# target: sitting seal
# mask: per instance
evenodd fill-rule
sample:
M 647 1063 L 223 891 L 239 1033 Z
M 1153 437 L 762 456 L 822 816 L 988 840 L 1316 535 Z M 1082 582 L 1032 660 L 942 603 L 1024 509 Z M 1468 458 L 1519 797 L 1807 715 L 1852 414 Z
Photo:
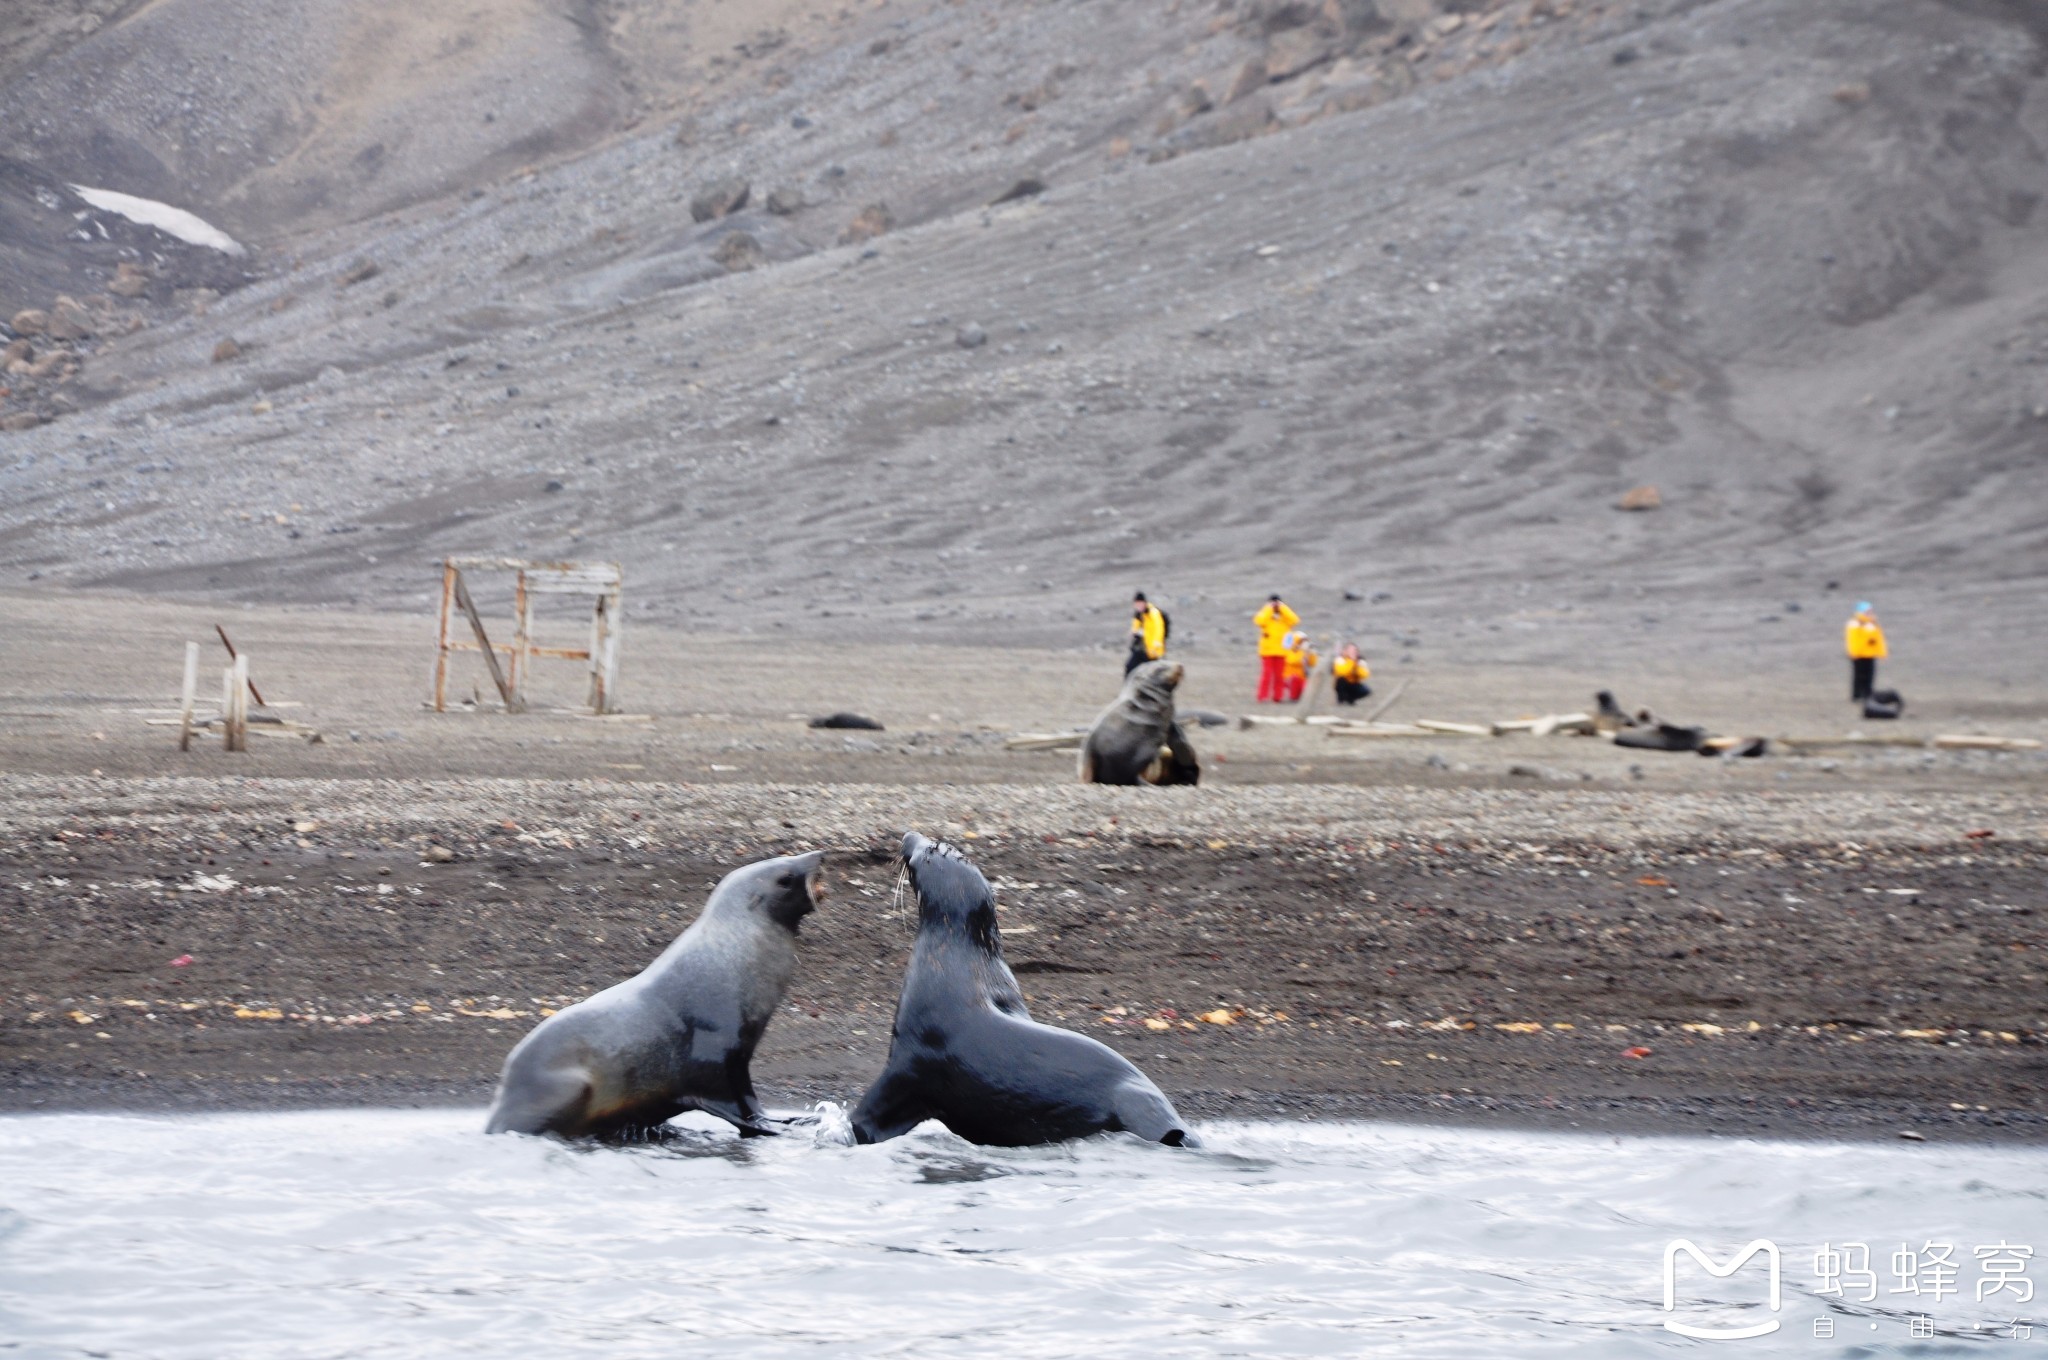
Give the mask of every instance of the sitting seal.
M 1200 762 L 1175 718 L 1173 694 L 1184 673 L 1180 663 L 1162 660 L 1145 663 L 1129 671 L 1117 700 L 1099 715 L 1080 749 L 1079 772 L 1081 782 L 1124 785 L 1140 783 L 1195 785 L 1200 779 Z
M 687 1109 L 704 1110 L 752 1134 L 772 1133 L 755 1098 L 749 1068 L 752 1054 L 787 987 L 795 965 L 795 936 L 819 898 L 820 852 L 756 862 L 729 873 L 718 885 L 697 919 L 644 971 L 546 1019 L 515 1046 L 505 1062 L 485 1132 L 518 1132 L 573 1137 L 618 1135 L 651 1129 Z
M 962 1138 L 985 1145 L 1026 1146 L 1110 1131 L 1127 1131 L 1150 1141 L 1191 1146 L 1197 1142 L 1168 1099 L 1130 1061 L 1091 1037 L 1033 1022 L 1002 954 L 992 892 L 985 878 L 958 850 L 910 831 L 903 840 L 903 860 L 919 909 L 919 929 L 896 1014 L 887 1066 L 851 1115 L 855 1140 L 868 1144 L 898 1137 L 926 1119 L 937 1119 Z

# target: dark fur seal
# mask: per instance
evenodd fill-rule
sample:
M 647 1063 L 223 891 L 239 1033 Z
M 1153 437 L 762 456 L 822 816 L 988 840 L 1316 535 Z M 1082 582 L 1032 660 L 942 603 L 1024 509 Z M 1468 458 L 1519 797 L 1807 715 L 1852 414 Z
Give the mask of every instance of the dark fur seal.
M 937 1119 L 959 1136 L 984 1145 L 1021 1147 L 1117 1130 L 1171 1145 L 1194 1145 L 1195 1139 L 1168 1099 L 1131 1062 L 1093 1038 L 1032 1021 L 1013 975 L 1002 956 L 992 892 L 985 878 L 957 849 L 910 831 L 903 840 L 903 861 L 918 902 L 919 929 L 896 1014 L 887 1066 L 852 1114 L 856 1141 L 870 1144 L 900 1136 L 927 1119 Z
M 1174 692 L 1184 673 L 1180 663 L 1161 660 L 1139 665 L 1127 675 L 1118 698 L 1097 718 L 1081 748 L 1079 772 L 1081 782 L 1124 785 L 1140 783 L 1188 785 L 1199 784 L 1200 762 L 1175 718 Z
M 755 1096 L 749 1071 L 751 1056 L 794 972 L 797 929 L 819 899 L 820 853 L 764 860 L 733 871 L 718 884 L 698 919 L 640 974 L 546 1018 L 507 1057 L 485 1132 L 520 1132 L 568 1137 L 607 1136 L 649 1130 L 687 1109 L 705 1110 L 752 1134 L 771 1133 Z

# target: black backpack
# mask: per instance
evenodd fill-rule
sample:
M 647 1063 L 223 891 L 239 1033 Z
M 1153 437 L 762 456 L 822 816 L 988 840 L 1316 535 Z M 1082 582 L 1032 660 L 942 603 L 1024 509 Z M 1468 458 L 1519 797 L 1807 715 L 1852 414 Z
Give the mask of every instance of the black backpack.
M 1171 627 L 1170 617 L 1164 609 L 1159 609 L 1162 621 L 1162 641 L 1170 639 Z

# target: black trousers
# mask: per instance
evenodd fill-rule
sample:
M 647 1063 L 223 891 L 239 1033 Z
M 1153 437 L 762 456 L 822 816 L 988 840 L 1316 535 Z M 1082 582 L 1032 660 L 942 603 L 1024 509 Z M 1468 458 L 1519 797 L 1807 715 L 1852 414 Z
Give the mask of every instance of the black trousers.
M 1852 691 L 1851 696 L 1852 702 L 1860 702 L 1868 698 L 1872 693 L 1877 662 L 1876 658 L 1852 658 Z
M 1365 682 L 1342 678 L 1335 679 L 1334 691 L 1337 702 L 1346 705 L 1354 704 L 1371 693 L 1370 685 Z
M 1133 637 L 1123 673 L 1127 676 L 1136 668 L 1149 660 L 1142 639 Z

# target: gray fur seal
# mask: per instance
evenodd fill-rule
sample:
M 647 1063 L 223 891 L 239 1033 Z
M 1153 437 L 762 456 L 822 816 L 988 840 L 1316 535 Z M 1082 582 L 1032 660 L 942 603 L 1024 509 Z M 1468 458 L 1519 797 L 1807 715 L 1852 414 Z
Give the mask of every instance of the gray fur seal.
M 506 1059 L 485 1132 L 518 1132 L 576 1138 L 626 1135 L 651 1130 L 684 1110 L 699 1109 L 724 1119 L 748 1134 L 773 1134 L 756 1099 L 749 1070 L 753 1051 L 787 988 L 795 966 L 795 936 L 822 895 L 818 875 L 821 852 L 746 864 L 721 880 L 697 919 L 643 972 L 548 1017 L 515 1046 Z
M 1153 1142 L 1193 1146 L 1196 1140 L 1167 1097 L 1129 1061 L 1094 1038 L 1032 1021 L 1013 974 L 1003 960 L 991 887 L 978 869 L 955 848 L 910 831 L 902 842 L 903 865 L 918 902 L 919 928 L 896 1014 L 887 1066 L 852 1113 L 855 1140 L 871 1144 L 901 1136 L 926 1119 L 936 1119 L 960 1137 L 986 1146 L 1026 1146 L 1119 1130 Z
M 1082 746 L 1079 761 L 1080 782 L 1131 786 L 1138 783 L 1198 785 L 1201 765 L 1174 714 L 1174 692 L 1184 673 L 1179 662 L 1161 660 L 1142 664 L 1128 673 L 1118 698 L 1098 716 Z

